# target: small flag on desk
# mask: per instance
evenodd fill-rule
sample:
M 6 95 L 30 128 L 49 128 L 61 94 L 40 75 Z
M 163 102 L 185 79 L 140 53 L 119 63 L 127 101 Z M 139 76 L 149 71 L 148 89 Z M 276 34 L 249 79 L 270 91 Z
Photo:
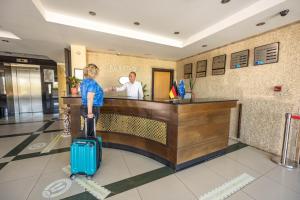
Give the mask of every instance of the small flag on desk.
M 170 91 L 169 96 L 172 100 L 173 98 L 178 96 L 177 89 L 177 87 L 176 82 L 174 82 Z

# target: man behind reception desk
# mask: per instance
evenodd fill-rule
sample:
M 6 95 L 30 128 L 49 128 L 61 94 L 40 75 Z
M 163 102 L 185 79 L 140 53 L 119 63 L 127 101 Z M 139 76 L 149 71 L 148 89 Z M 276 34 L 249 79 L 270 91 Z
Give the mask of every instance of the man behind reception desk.
M 136 73 L 134 72 L 130 72 L 129 75 L 129 82 L 128 82 L 124 84 L 120 87 L 113 87 L 113 91 L 121 92 L 126 90 L 127 97 L 131 99 L 143 99 L 144 96 L 142 86 L 140 82 L 136 81 Z

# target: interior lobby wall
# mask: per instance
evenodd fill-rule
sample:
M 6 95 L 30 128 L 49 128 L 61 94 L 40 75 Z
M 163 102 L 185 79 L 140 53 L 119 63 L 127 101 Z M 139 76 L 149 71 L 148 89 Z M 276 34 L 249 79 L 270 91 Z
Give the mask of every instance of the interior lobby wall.
M 71 59 L 72 69 L 72 73 L 74 72 L 74 68 L 84 68 L 82 67 L 86 66 L 86 47 L 81 45 L 70 44 L 71 54 Z
M 146 91 L 147 89 L 146 95 L 152 96 L 151 95 L 152 68 L 159 68 L 174 69 L 175 73 L 174 78 L 176 77 L 176 62 L 163 60 L 146 58 L 130 56 L 122 55 L 108 54 L 96 52 L 91 52 L 87 51 L 87 63 L 94 63 L 100 68 L 100 72 L 97 78 L 98 81 L 103 87 L 120 86 L 119 81 L 120 76 L 128 76 L 129 72 L 135 71 L 137 75 L 137 80 L 143 83 L 143 84 L 147 84 Z M 118 94 L 112 93 L 109 95 L 116 95 Z M 123 95 L 122 94 L 117 95 Z
M 241 140 L 248 144 L 272 153 L 281 154 L 281 150 L 285 121 L 285 112 L 299 113 L 300 101 L 300 23 L 298 22 L 254 37 L 213 50 L 181 60 L 177 62 L 177 79 L 183 79 L 183 66 L 189 63 L 193 63 L 194 78 L 197 61 L 207 59 L 207 76 L 203 78 L 198 78 L 194 88 L 197 97 L 202 98 L 223 98 L 238 99 L 243 106 L 242 112 L 241 129 Z M 279 50 L 279 63 L 254 66 L 254 48 L 259 46 L 280 41 Z M 230 69 L 230 65 L 231 53 L 240 51 L 250 49 L 249 66 L 244 68 L 234 69 Z M 226 71 L 225 75 L 212 76 L 212 61 L 214 56 L 226 54 Z M 237 127 L 237 109 L 232 110 L 230 134 L 232 137 L 236 137 Z M 274 92 L 273 87 L 277 85 L 282 85 L 282 92 Z

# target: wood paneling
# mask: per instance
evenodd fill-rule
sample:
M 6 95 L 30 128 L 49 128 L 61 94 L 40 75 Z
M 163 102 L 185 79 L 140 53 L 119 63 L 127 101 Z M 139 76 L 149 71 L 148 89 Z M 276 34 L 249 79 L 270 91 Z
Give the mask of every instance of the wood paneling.
M 179 106 L 178 120 L 178 145 L 177 164 L 189 161 L 216 151 L 224 149 L 227 146 L 229 134 L 230 109 L 235 102 L 224 102 L 220 103 L 208 104 L 189 105 Z
M 81 129 L 80 131 L 81 124 L 80 119 L 81 121 L 80 116 L 80 105 L 76 105 L 70 104 L 71 112 L 71 132 L 72 138 L 75 138 L 81 136 Z
M 216 124 L 210 123 L 212 124 L 207 124 L 200 126 L 195 126 L 191 128 L 188 129 L 190 130 L 182 129 L 184 130 L 181 129 L 177 132 L 179 132 L 178 137 L 178 148 L 187 147 L 191 145 L 197 144 L 200 143 L 206 143 L 206 141 L 212 139 L 212 138 L 216 140 L 222 140 L 227 137 L 224 133 L 226 129 L 224 130 L 224 126 L 226 128 L 226 127 L 228 123 L 224 123 Z
M 186 113 L 201 112 L 205 112 L 211 110 L 218 110 L 222 109 L 231 108 L 236 106 L 236 100 L 232 100 L 234 101 L 217 102 L 201 103 L 197 104 L 195 103 L 191 104 L 187 104 L 181 105 L 177 108 L 179 109 L 178 112 L 180 114 Z
M 229 141 L 224 139 L 222 140 L 210 140 L 205 143 L 198 144 L 191 146 L 188 148 L 182 148 L 178 149 L 177 156 L 177 165 L 182 163 L 190 161 L 196 158 L 198 158 L 223 149 L 227 147 L 228 142 Z

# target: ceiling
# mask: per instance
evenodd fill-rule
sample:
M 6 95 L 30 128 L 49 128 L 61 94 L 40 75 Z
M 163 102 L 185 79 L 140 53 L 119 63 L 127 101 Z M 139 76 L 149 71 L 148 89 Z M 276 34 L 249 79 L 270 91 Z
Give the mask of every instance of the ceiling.
M 85 45 L 88 50 L 163 59 L 176 60 L 230 43 L 300 20 L 300 0 L 232 0 L 226 4 L 221 4 L 219 0 L 108 0 L 87 0 L 83 1 L 75 0 L 62 0 L 58 1 L 48 0 L 0 0 L 0 6 L 0 51 L 45 55 L 59 62 L 64 62 L 64 49 L 71 44 Z M 291 10 L 287 16 L 281 17 L 278 13 L 285 9 Z M 267 23 L 263 26 L 257 27 L 256 24 L 263 21 Z M 95 16 L 89 15 L 89 11 L 96 12 Z M 135 21 L 140 23 L 139 27 L 134 25 Z M 172 34 L 177 31 L 181 33 L 178 35 Z M 8 32 L 17 37 L 10 37 Z M 2 42 L 1 40 L 7 40 L 10 42 Z

